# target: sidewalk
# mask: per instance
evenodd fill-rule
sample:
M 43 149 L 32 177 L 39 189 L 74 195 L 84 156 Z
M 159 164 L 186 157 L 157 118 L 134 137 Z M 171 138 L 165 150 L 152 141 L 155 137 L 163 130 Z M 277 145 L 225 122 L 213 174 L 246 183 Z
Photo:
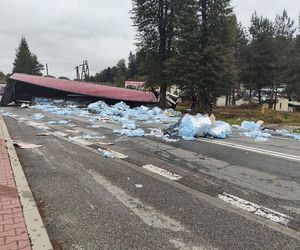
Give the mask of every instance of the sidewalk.
M 29 238 L 18 194 L 7 150 L 5 140 L 2 138 L 0 138 L 0 250 L 9 249 L 31 249 Z
M 39 214 L 27 182 L 6 128 L 3 118 L 0 115 L 0 250 L 16 249 L 21 250 L 52 249 L 49 239 Z M 26 193 L 26 197 L 21 193 Z

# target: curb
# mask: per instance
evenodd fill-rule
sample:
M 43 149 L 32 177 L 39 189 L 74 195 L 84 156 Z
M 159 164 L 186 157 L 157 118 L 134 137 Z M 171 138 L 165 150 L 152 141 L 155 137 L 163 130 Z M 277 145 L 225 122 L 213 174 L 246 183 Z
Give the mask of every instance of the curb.
M 2 127 L 3 134 L 7 147 L 8 152 L 15 181 L 21 204 L 23 209 L 23 213 L 29 236 L 32 246 L 32 250 L 53 250 L 50 240 L 39 212 L 26 178 L 19 160 L 10 136 L 8 132 L 7 128 L 2 116 L 0 114 L 0 127 Z

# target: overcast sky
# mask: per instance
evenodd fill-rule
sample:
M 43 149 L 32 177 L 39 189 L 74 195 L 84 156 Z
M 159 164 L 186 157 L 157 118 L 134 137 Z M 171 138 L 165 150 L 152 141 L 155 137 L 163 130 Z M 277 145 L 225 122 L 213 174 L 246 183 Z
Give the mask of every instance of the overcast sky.
M 122 58 L 127 59 L 129 52 L 135 49 L 134 43 L 135 32 L 130 19 L 131 0 L 30 0 L 0 0 L 0 71 L 7 73 L 11 72 L 16 49 L 23 34 L 26 38 L 32 52 L 37 55 L 40 62 L 44 64 L 48 63 L 49 67 L 49 74 L 57 76 L 64 75 L 75 79 L 75 66 L 81 63 L 84 58 L 88 60 L 91 72 L 93 74 L 108 66 L 115 65 L 118 60 Z M 273 19 L 277 13 L 281 13 L 284 8 L 287 9 L 289 15 L 296 20 L 300 9 L 300 0 L 233 0 L 232 3 L 239 20 L 246 26 L 248 26 L 251 15 L 256 9 L 258 13 Z

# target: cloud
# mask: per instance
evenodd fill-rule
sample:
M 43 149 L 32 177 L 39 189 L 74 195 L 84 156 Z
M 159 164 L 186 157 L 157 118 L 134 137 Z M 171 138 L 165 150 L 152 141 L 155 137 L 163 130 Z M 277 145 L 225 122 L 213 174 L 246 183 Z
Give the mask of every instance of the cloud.
M 246 0 L 232 0 L 232 5 L 237 15 L 239 21 L 241 21 L 244 26 L 250 26 L 250 19 L 252 15 L 256 10 L 259 15 L 266 17 L 272 20 L 274 20 L 277 14 L 282 14 L 283 10 L 286 9 L 288 13 L 288 15 L 294 19 L 296 24 L 298 25 L 297 21 L 300 10 L 300 0 L 290 0 L 286 1 L 282 0 L 250 0 L 252 1 Z
M 127 59 L 130 50 L 135 50 L 134 39 L 135 33 L 131 23 L 129 12 L 131 8 L 131 1 L 123 0 L 106 1 L 104 0 L 87 0 L 83 1 L 75 0 L 53 0 L 49 1 L 43 0 L 1 0 L 0 18 L 0 22 L 6 24 L 0 26 L 0 70 L 7 72 L 11 71 L 15 52 L 22 35 L 25 35 L 30 47 L 31 51 L 37 55 L 40 62 L 44 64 L 48 63 L 49 67 L 49 73 L 58 76 L 63 72 L 70 77 L 75 77 L 75 66 L 79 64 L 86 59 L 89 61 L 91 71 L 94 73 L 108 66 L 116 63 L 119 59 L 123 58 Z

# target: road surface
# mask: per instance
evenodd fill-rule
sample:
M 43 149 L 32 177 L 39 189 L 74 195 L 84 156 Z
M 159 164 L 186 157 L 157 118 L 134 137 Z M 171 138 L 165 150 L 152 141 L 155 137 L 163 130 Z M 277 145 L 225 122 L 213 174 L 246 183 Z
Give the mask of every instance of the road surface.
M 194 141 L 164 142 L 154 137 L 130 138 L 113 134 L 112 130 L 121 127 L 117 124 L 98 122 L 99 128 L 93 128 L 86 118 L 72 116 L 64 117 L 34 110 L 14 107 L 1 108 L 12 113 L 14 117 L 5 117 L 5 121 L 13 140 L 43 145 L 34 149 L 16 149 L 32 190 L 38 203 L 49 235 L 53 242 L 59 242 L 63 249 L 300 249 L 300 142 L 280 137 L 273 137 L 268 143 L 255 142 L 252 138 L 241 137 L 237 131 L 227 140 L 213 140 L 201 138 Z M 98 148 L 111 150 L 118 153 L 119 158 L 104 158 Z M 63 119 L 71 120 L 67 125 L 48 125 L 46 121 Z M 30 117 L 35 113 L 42 113 L 46 116 L 42 120 L 34 121 Z M 82 135 L 98 136 L 93 140 L 75 138 Z M 45 136 L 39 136 L 40 132 L 50 133 Z

